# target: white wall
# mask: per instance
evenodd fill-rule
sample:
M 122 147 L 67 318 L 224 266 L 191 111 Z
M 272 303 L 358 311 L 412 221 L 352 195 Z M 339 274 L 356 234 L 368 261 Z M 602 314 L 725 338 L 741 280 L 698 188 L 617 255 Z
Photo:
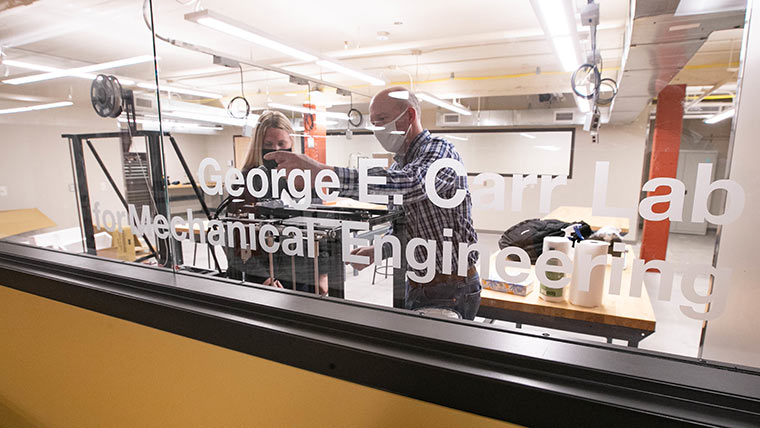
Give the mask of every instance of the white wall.
M 225 171 L 231 164 L 234 158 L 233 139 L 234 135 L 240 135 L 240 128 L 235 128 L 233 129 L 225 129 L 220 135 L 206 136 L 206 156 L 211 157 L 218 161 Z M 197 169 L 198 163 L 195 164 L 195 169 Z
M 554 189 L 551 201 L 551 209 L 565 205 L 590 207 L 592 202 L 595 167 L 597 161 L 610 161 L 609 189 L 607 199 L 608 206 L 628 208 L 637 207 L 641 185 L 640 181 L 647 133 L 645 116 L 631 124 L 623 126 L 604 125 L 600 132 L 600 142 L 592 145 L 589 134 L 580 129 L 576 129 L 572 176 L 565 186 L 560 186 Z M 512 178 L 506 178 L 505 187 L 505 209 L 500 211 L 479 208 L 476 203 L 473 215 L 476 229 L 503 232 L 511 226 L 525 219 L 542 217 L 546 215 L 539 212 L 540 185 L 536 185 L 525 190 L 522 203 L 522 209 L 518 212 L 512 210 L 511 200 L 512 194 Z M 470 181 L 471 190 L 479 188 Z
M 190 170 L 193 176 L 197 178 L 197 171 L 200 161 L 207 156 L 207 147 L 210 139 L 218 138 L 221 136 L 211 135 L 179 134 L 173 134 L 173 135 Z M 166 172 L 171 182 L 178 180 L 184 183 L 189 180 L 169 140 L 165 138 L 164 145 L 164 155 Z
M 80 103 L 70 107 L 3 116 L 0 116 L 0 185 L 7 188 L 8 195 L 0 198 L 0 210 L 38 208 L 61 228 L 79 226 L 76 193 L 71 191 L 74 183 L 68 142 L 61 134 L 74 133 L 113 132 L 118 130 L 115 119 L 103 119 L 96 116 L 89 104 Z M 215 157 L 224 166 L 232 157 L 232 135 L 240 131 L 231 129 L 217 135 L 174 134 L 193 175 L 197 177 L 197 171 L 200 161 L 207 156 Z M 86 145 L 84 151 L 91 205 L 99 201 L 102 209 L 123 210 L 121 203 Z M 122 193 L 124 183 L 119 139 L 91 140 Z M 188 181 L 168 138 L 165 143 L 165 160 L 167 174 L 171 180 Z
M 352 155 L 356 155 L 364 157 L 371 158 L 372 153 L 387 153 L 382 147 L 373 135 L 353 135 L 350 141 L 343 136 L 328 136 L 326 139 L 326 163 L 333 166 L 352 167 L 357 167 L 350 163 Z M 355 163 L 355 157 L 353 161 Z
M 758 304 L 760 300 L 758 253 L 757 243 L 760 239 L 760 233 L 757 222 L 757 214 L 760 210 L 760 177 L 757 166 L 760 158 L 760 148 L 757 143 L 760 126 L 755 114 L 760 108 L 760 101 L 757 96 L 760 91 L 760 14 L 757 9 L 758 4 L 755 0 L 752 5 L 750 24 L 747 28 L 747 43 L 740 86 L 739 103 L 734 121 L 734 137 L 729 178 L 739 183 L 746 193 L 746 204 L 742 216 L 735 222 L 721 228 L 717 267 L 733 269 L 725 312 L 719 318 L 707 322 L 702 358 L 744 365 L 760 367 L 760 333 L 758 315 Z
M 595 163 L 599 161 L 610 161 L 608 205 L 627 208 L 638 206 L 641 183 L 641 175 L 647 136 L 646 115 L 642 115 L 640 119 L 630 125 L 620 126 L 604 125 L 600 133 L 600 143 L 592 145 L 589 134 L 578 128 L 575 134 L 575 148 L 572 175 L 567 185 L 558 187 L 554 190 L 552 200 L 552 209 L 562 205 L 591 206 Z M 522 209 L 518 212 L 512 211 L 511 201 L 512 189 L 512 177 L 505 177 L 505 210 L 481 209 L 475 204 L 473 218 L 475 229 L 502 232 L 514 224 L 525 219 L 542 217 L 546 214 L 539 213 L 540 186 L 533 186 L 525 190 L 522 205 Z M 333 165 L 348 166 L 350 154 L 357 153 L 369 157 L 374 152 L 385 152 L 373 136 L 354 136 L 353 140 L 346 140 L 342 137 L 329 137 L 327 147 L 327 163 Z M 470 191 L 480 188 L 473 183 L 474 176 L 469 176 Z M 534 158 L 536 154 L 532 152 L 523 156 Z M 484 168 L 481 172 L 496 172 Z M 475 143 L 468 141 L 456 143 L 469 144 Z M 471 165 L 468 169 L 478 168 Z
M 69 190 L 74 183 L 71 166 L 68 141 L 60 136 L 65 133 L 115 131 L 114 121 L 99 121 L 83 109 L 73 107 L 24 113 L 4 116 L 0 122 L 0 148 L 1 152 L 0 185 L 7 187 L 8 195 L 0 198 L 0 210 L 31 208 L 37 208 L 51 219 L 60 227 L 69 227 L 78 226 L 77 202 L 75 193 Z M 86 161 L 90 171 L 97 167 L 93 158 L 89 157 Z M 93 190 L 93 183 L 105 180 L 102 176 L 93 177 L 89 187 Z M 104 161 L 111 162 L 111 153 L 103 153 Z

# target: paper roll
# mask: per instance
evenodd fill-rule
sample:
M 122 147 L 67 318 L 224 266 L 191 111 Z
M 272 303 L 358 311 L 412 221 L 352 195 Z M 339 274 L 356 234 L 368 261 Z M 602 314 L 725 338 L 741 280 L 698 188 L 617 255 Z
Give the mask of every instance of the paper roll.
M 606 256 L 609 243 L 601 241 L 589 240 L 585 240 L 575 245 L 575 252 L 573 272 L 569 288 L 569 297 L 570 303 L 581 306 L 588 307 L 594 307 L 602 305 L 607 258 Z M 602 256 L 602 262 L 596 265 L 591 261 L 598 256 Z
M 546 237 L 543 241 L 543 252 L 554 250 L 559 251 L 570 257 L 571 245 L 571 241 L 564 237 Z M 566 299 L 568 287 L 566 286 L 560 289 L 552 288 L 548 287 L 543 284 L 540 284 L 539 289 L 539 296 L 543 299 L 550 302 L 561 302 Z M 560 279 L 565 275 L 562 273 L 555 273 L 547 273 L 547 277 L 552 280 L 556 280 Z M 548 265 L 557 264 L 556 260 L 552 259 L 547 262 Z

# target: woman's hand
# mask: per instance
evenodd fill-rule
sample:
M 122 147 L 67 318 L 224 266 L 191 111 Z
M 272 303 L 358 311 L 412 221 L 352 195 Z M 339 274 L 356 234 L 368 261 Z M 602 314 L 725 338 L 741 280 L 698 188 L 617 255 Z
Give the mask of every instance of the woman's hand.
M 365 256 L 369 257 L 369 264 L 364 264 L 352 262 L 345 262 L 351 265 L 354 269 L 361 270 L 374 263 L 374 246 L 365 246 L 363 247 L 359 247 L 351 251 L 352 256 L 353 255 Z
M 277 161 L 277 169 L 284 169 L 288 176 L 292 170 L 297 169 L 305 171 L 311 171 L 311 183 L 313 187 L 317 174 L 322 170 L 332 168 L 313 159 L 303 154 L 294 153 L 285 151 L 268 152 L 264 157 L 264 159 Z

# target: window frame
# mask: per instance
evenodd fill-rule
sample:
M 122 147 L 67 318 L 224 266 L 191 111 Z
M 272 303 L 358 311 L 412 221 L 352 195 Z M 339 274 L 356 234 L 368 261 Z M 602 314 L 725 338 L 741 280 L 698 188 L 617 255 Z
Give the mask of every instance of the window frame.
M 545 338 L 457 320 L 425 319 L 411 312 L 261 286 L 246 286 L 227 280 L 212 279 L 196 274 L 177 275 L 169 270 L 66 253 L 0 241 L 0 285 L 266 359 L 378 389 L 517 424 L 533 426 L 557 426 L 557 415 L 562 415 L 562 425 L 600 425 L 624 422 L 627 426 L 649 423 L 729 425 L 736 426 L 756 424 L 760 419 L 760 370 L 599 343 L 581 343 L 558 338 Z M 551 412 L 540 410 L 536 403 L 551 403 Z

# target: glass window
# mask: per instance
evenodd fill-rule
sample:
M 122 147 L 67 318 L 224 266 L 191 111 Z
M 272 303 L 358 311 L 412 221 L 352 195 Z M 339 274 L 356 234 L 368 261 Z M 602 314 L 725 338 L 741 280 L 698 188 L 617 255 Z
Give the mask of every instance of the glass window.
M 205 0 L 181 2 L 64 4 L 41 1 L 0 12 L 4 29 L 0 118 L 4 154 L 0 182 L 4 240 L 173 269 L 180 275 L 201 275 L 211 280 L 411 310 L 423 316 L 461 319 L 475 328 L 484 324 L 534 335 L 631 347 L 754 366 L 760 361 L 750 301 L 758 297 L 751 278 L 755 229 L 750 222 L 757 197 L 750 165 L 755 158 L 748 108 L 744 109 L 753 45 L 746 42 L 745 9 L 695 10 L 679 5 L 607 1 L 473 2 L 438 9 L 406 2 L 250 3 Z
M 166 244 L 131 233 L 126 213 L 128 204 L 149 206 L 154 215 L 165 211 L 164 186 L 165 165 L 158 131 L 148 131 L 158 120 L 158 104 L 155 89 L 155 63 L 151 35 L 139 18 L 142 12 L 129 4 L 86 2 L 67 3 L 35 1 L 5 5 L 0 14 L 4 35 L 1 43 L 0 120 L 3 155 L 0 205 L 3 229 L 0 235 L 7 240 L 64 251 L 165 266 L 170 262 L 154 255 Z

